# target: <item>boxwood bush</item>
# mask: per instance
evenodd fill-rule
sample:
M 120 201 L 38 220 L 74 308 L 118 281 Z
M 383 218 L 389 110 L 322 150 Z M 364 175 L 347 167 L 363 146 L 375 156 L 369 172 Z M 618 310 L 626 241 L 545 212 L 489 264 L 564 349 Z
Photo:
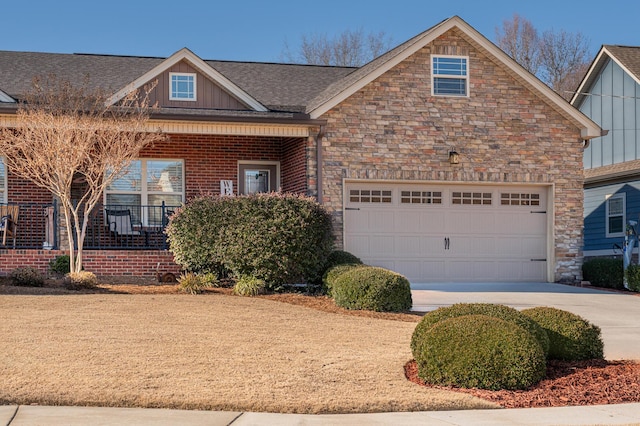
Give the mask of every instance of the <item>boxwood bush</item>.
M 546 330 L 550 340 L 549 359 L 567 360 L 571 361 L 576 360 L 603 359 L 603 351 L 604 347 L 600 328 L 590 323 L 581 317 L 570 312 L 550 307 L 537 307 L 524 310 L 521 312 L 530 317 Z
M 354 310 L 367 310 L 389 312 L 400 312 L 409 310 L 412 305 L 412 300 L 409 282 L 404 276 L 383 268 L 368 266 L 360 266 L 358 267 L 349 267 L 337 276 L 331 285 L 331 295 L 338 306 Z
M 324 273 L 322 282 L 323 286 L 322 285 L 323 292 L 330 296 L 331 296 L 331 291 L 334 285 L 335 281 L 339 276 L 345 272 L 354 268 L 363 267 L 367 265 L 359 264 L 339 264 L 331 267 Z
M 439 308 L 424 315 L 414 330 L 411 342 L 411 349 L 415 359 L 420 346 L 426 341 L 425 336 L 429 329 L 437 323 L 443 320 L 455 317 L 473 315 L 484 315 L 501 319 L 510 322 L 523 328 L 532 334 L 541 346 L 543 353 L 547 356 L 549 349 L 550 342 L 546 332 L 539 324 L 523 313 L 513 308 L 504 305 L 480 303 L 461 303 L 450 306 Z
M 175 213 L 167 229 L 170 248 L 174 255 L 176 262 L 189 271 L 210 271 L 222 268 L 230 271 L 236 277 L 251 276 L 266 282 L 270 290 L 285 284 L 320 282 L 324 266 L 333 247 L 330 215 L 312 198 L 291 194 L 270 193 L 233 197 L 203 197 L 193 201 Z
M 45 280 L 45 276 L 37 269 L 33 267 L 20 267 L 11 271 L 10 276 L 12 280 L 14 285 L 20 286 L 43 287 Z
M 629 265 L 625 273 L 627 280 L 628 285 L 630 290 L 636 292 L 640 292 L 640 265 L 631 264 L 633 265 Z
M 624 276 L 623 261 L 622 259 L 610 258 L 593 258 L 585 261 L 582 266 L 583 278 L 595 286 L 607 288 L 622 289 L 624 288 L 623 281 Z
M 546 363 L 544 354 L 539 343 L 531 333 L 509 321 L 483 315 L 469 315 L 445 319 L 434 324 L 424 335 L 425 342 L 419 348 L 416 355 L 419 376 L 429 384 L 448 385 L 469 388 L 473 387 L 492 390 L 509 389 L 525 389 L 537 383 L 546 375 Z

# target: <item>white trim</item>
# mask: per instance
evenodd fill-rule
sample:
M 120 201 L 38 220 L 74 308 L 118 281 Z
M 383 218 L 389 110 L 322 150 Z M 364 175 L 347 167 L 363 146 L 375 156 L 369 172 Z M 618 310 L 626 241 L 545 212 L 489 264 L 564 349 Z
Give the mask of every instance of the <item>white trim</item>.
M 622 192 L 621 193 L 609 194 L 605 196 L 605 238 L 611 238 L 624 237 L 626 220 L 626 193 Z M 622 231 L 620 232 L 611 233 L 609 227 L 609 220 L 610 216 L 609 207 L 609 202 L 614 199 L 622 199 Z M 614 217 L 620 216 L 618 213 Z
M 188 49 L 183 48 L 172 55 L 160 64 L 136 79 L 129 85 L 123 88 L 113 95 L 107 102 L 109 104 L 114 104 L 132 91 L 140 88 L 179 62 L 184 60 L 188 62 L 195 68 L 207 77 L 218 84 L 224 89 L 241 101 L 256 111 L 266 112 L 268 109 L 246 92 L 232 82 Z
M 472 42 L 488 52 L 509 69 L 515 75 L 517 79 L 541 93 L 543 100 L 547 99 L 547 103 L 575 123 L 581 128 L 581 136 L 584 140 L 601 136 L 601 128 L 584 114 L 572 106 L 563 98 L 532 74 L 527 71 L 504 52 L 458 16 L 454 16 L 416 37 L 410 46 L 385 63 L 370 72 L 344 90 L 310 111 L 310 118 L 314 119 L 318 118 L 328 111 L 333 108 L 365 86 L 444 34 L 453 28 L 457 28 L 473 41 Z
M 256 161 L 248 160 L 238 160 L 237 164 L 238 188 L 238 195 L 246 195 L 244 194 L 240 194 L 240 189 L 241 187 L 240 180 L 245 178 L 240 172 L 240 166 L 250 166 L 255 165 L 257 169 L 261 166 L 276 166 L 276 188 L 274 189 L 269 188 L 270 191 L 280 191 L 281 187 L 281 182 L 280 161 L 276 161 L 254 160 Z M 245 189 L 243 184 L 241 188 Z
M 103 196 L 103 204 L 107 206 L 107 195 L 110 194 L 136 195 L 140 195 L 140 206 L 148 206 L 150 205 L 148 201 L 149 195 L 181 195 L 181 203 L 185 203 L 186 192 L 185 169 L 185 163 L 184 159 L 171 158 L 149 158 L 145 157 L 134 160 L 130 163 L 140 162 L 140 174 L 141 178 L 140 187 L 140 191 L 109 190 L 105 189 Z M 147 187 L 147 163 L 151 161 L 156 161 L 179 162 L 181 166 L 182 191 L 180 193 L 176 192 L 149 191 Z M 149 226 L 147 217 L 143 217 L 141 220 L 145 226 Z M 145 216 L 147 212 L 142 211 L 142 215 Z
M 4 157 L 0 156 L 0 163 L 2 163 L 4 170 L 4 175 L 2 179 L 0 181 L 0 204 L 9 202 L 8 201 L 8 173 L 6 165 L 4 162 Z
M 0 102 L 9 103 L 16 103 L 15 99 L 14 99 L 7 94 L 1 90 L 0 91 Z
M 176 101 L 197 102 L 197 74 L 195 73 L 174 72 L 170 72 L 169 75 L 169 89 L 168 87 L 169 92 L 168 97 L 170 101 Z M 173 82 L 172 80 L 174 76 L 177 77 L 193 77 L 193 98 L 183 98 L 174 96 L 173 86 Z
M 603 256 L 618 256 L 622 258 L 623 254 L 622 250 L 606 249 L 602 249 L 600 250 L 587 250 L 583 251 L 583 257 L 589 257 L 594 256 L 592 257 Z M 633 253 L 638 253 L 638 247 L 634 247 Z
M 431 96 L 443 97 L 466 98 L 470 97 L 470 63 L 469 65 L 470 60 L 468 56 L 451 55 L 431 54 L 430 57 L 431 79 Z M 433 64 L 435 58 L 445 58 L 464 59 L 466 63 L 465 64 L 466 71 L 463 76 L 443 74 L 435 74 Z M 465 84 L 465 91 L 464 95 L 435 93 L 435 79 L 437 78 L 456 80 L 464 80 Z

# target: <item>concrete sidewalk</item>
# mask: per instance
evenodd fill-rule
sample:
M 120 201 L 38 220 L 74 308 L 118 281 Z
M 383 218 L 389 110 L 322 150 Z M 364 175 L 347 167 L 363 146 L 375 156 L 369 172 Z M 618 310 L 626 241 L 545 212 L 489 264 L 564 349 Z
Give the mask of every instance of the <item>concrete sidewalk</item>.
M 163 426 L 176 425 L 187 426 L 206 425 L 217 426 L 230 425 L 237 426 L 260 425 L 364 425 L 516 425 L 640 425 L 640 403 L 630 404 L 549 408 L 414 412 L 359 414 L 314 415 L 292 414 L 194 411 L 155 409 L 82 407 L 14 406 L 0 406 L 0 425 L 21 426 L 33 426 L 37 425 L 58 426 L 90 425 L 95 426 L 118 425 L 144 425 Z

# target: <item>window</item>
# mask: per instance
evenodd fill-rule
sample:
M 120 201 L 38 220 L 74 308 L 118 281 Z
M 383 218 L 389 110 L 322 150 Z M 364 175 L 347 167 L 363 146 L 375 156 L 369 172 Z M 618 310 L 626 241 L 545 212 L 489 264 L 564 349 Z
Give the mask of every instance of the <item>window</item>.
M 468 96 L 468 57 L 446 56 L 432 56 L 432 95 L 455 96 Z
M 624 193 L 620 194 L 606 196 L 606 237 L 619 237 L 624 235 L 625 226 L 626 198 Z
M 249 194 L 270 192 L 279 190 L 279 164 L 276 162 L 239 162 L 239 166 L 238 193 L 247 195 Z
M 540 195 L 533 193 L 501 193 L 501 205 L 530 206 L 540 206 Z
M 170 91 L 169 98 L 170 100 L 189 101 L 196 101 L 196 74 L 188 73 L 169 73 L 170 77 Z
M 145 159 L 132 162 L 122 176 L 110 184 L 105 193 L 105 205 L 110 206 L 118 206 L 130 209 L 134 220 L 149 226 L 162 225 L 162 204 L 171 209 L 181 205 L 184 198 L 184 169 L 182 160 L 159 160 Z
M 0 204 L 6 203 L 8 202 L 7 195 L 7 177 L 6 168 L 4 163 L 4 159 L 0 156 Z
M 492 193 L 476 192 L 453 192 L 451 200 L 453 205 L 492 205 Z
M 354 189 L 350 190 L 349 198 L 350 202 L 369 203 L 392 203 L 392 190 L 364 190 Z
M 442 191 L 401 191 L 401 204 L 442 204 Z

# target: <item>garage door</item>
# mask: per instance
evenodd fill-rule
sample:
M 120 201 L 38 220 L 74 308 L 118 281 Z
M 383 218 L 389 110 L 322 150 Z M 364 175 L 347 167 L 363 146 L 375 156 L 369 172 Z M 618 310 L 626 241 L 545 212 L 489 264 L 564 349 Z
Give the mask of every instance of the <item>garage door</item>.
M 543 187 L 430 185 L 389 184 L 353 182 L 346 184 L 344 216 L 344 241 L 346 250 L 358 256 L 367 264 L 385 267 L 403 274 L 412 282 L 432 282 L 547 281 L 547 189 Z

